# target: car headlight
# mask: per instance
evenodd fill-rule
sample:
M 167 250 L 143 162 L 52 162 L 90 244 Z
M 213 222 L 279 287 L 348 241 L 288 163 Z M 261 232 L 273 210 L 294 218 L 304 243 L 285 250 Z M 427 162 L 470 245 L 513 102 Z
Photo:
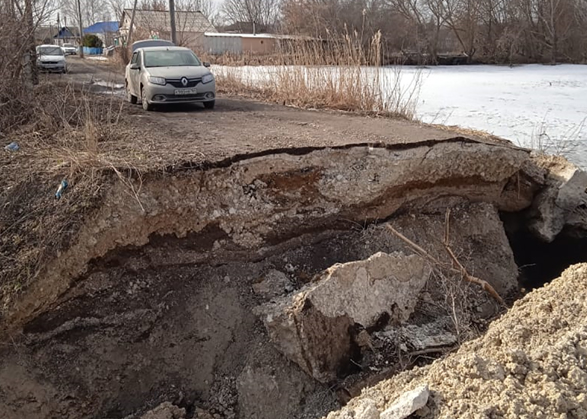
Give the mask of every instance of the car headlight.
M 161 85 L 166 85 L 166 81 L 165 78 L 159 77 L 151 77 L 153 76 L 149 77 L 149 82 L 154 84 Z
M 204 84 L 209 83 L 213 81 L 214 81 L 214 76 L 210 73 L 211 74 L 206 74 L 206 75 L 202 77 L 202 83 Z

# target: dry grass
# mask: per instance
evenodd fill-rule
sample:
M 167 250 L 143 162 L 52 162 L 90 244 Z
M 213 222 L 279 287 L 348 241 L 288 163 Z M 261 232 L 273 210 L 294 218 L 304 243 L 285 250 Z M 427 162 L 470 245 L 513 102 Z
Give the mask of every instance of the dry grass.
M 548 125 L 545 119 L 536 127 L 530 140 L 529 147 L 535 150 L 542 155 L 549 155 L 569 157 L 576 153 L 585 146 L 585 141 L 582 137 L 587 121 L 585 117 L 580 124 L 571 127 L 565 132 L 563 132 L 556 136 L 549 132 Z
M 254 68 L 222 67 L 215 70 L 219 90 L 225 93 L 250 96 L 261 99 L 304 108 L 331 109 L 413 119 L 415 106 L 421 83 L 421 75 L 417 74 L 413 81 L 408 85 L 402 84 L 401 67 L 386 68 L 381 65 L 382 50 L 381 35 L 377 34 L 370 42 L 368 47 L 364 47 L 365 42 L 356 34 L 345 36 L 342 42 L 328 43 L 306 41 L 289 45 L 288 50 L 284 52 L 282 65 Z
M 136 159 L 129 159 L 128 153 L 119 151 L 120 138 L 133 138 L 133 129 L 119 124 L 123 102 L 113 96 L 98 96 L 71 84 L 42 83 L 33 90 L 34 99 L 29 104 L 30 114 L 21 115 L 20 123 L 7 131 L 3 143 L 17 141 L 21 149 L 15 153 L 0 149 L 0 315 L 16 294 L 33 281 L 47 261 L 57 256 L 60 250 L 70 245 L 79 227 L 93 210 L 98 207 L 103 195 L 115 180 L 128 185 L 131 196 L 136 196 L 133 180 L 140 179 L 140 168 L 135 167 Z M 57 187 L 64 178 L 70 185 L 60 200 L 54 198 Z

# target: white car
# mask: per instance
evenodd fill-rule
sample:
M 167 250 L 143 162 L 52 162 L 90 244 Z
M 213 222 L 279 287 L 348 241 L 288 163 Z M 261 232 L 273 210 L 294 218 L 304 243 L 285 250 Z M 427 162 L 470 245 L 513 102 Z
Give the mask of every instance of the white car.
M 73 44 L 70 44 L 66 43 L 62 47 L 66 55 L 77 55 L 78 47 Z
M 142 47 L 135 50 L 125 72 L 125 83 L 128 101 L 134 104 L 140 99 L 144 110 L 148 111 L 152 110 L 154 106 L 181 103 L 200 103 L 207 109 L 213 109 L 215 105 L 216 91 L 216 85 L 214 75 L 209 71 L 210 64 L 201 62 L 192 50 L 183 47 L 169 46 L 160 46 L 156 47 Z
M 41 45 L 36 47 L 37 59 L 37 66 L 40 70 L 53 71 L 64 73 L 67 73 L 67 64 L 64 51 L 60 46 L 54 45 Z

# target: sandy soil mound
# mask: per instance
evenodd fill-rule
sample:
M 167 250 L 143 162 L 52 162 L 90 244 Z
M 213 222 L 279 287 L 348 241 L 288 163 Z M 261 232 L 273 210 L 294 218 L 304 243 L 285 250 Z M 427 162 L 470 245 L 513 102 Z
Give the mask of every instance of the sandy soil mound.
M 584 320 L 587 315 L 587 263 L 568 268 L 559 279 L 546 286 L 531 293 L 521 300 L 501 319 L 493 323 L 484 337 L 463 345 L 458 352 L 429 366 L 406 372 L 366 390 L 341 411 L 328 414 L 328 419 L 347 418 L 372 400 L 382 412 L 404 393 L 427 383 L 432 393 L 427 406 L 414 414 L 416 418 L 587 418 L 587 398 L 584 391 L 587 386 L 587 325 Z

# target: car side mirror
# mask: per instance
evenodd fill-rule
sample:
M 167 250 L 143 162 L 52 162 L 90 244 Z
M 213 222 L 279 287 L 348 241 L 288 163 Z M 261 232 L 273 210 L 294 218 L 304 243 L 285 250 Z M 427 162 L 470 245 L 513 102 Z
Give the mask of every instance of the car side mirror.
M 204 62 L 203 65 L 204 67 L 209 68 L 210 68 L 211 64 L 208 62 Z
M 140 65 L 136 63 L 132 64 L 131 63 L 130 69 L 133 70 L 138 70 L 140 69 Z

